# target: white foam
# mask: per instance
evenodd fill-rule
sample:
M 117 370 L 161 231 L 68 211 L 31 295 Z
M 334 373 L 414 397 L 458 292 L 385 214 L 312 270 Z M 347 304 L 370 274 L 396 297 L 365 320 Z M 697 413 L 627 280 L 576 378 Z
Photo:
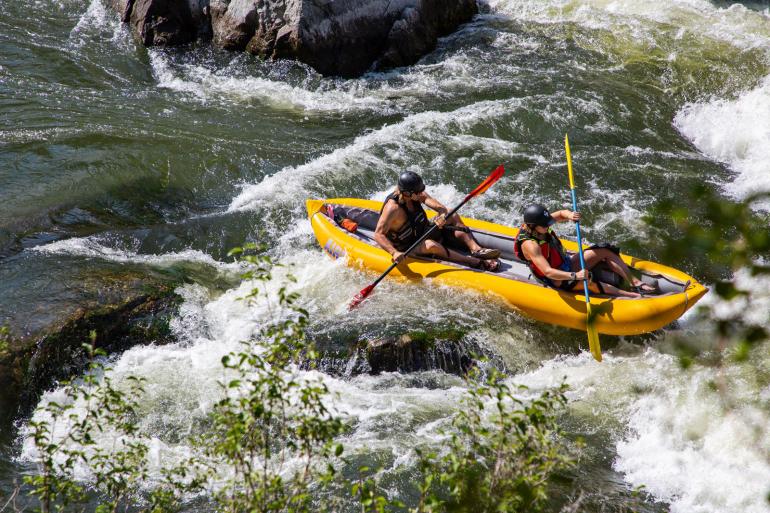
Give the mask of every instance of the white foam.
M 360 111 L 376 111 L 383 114 L 393 113 L 397 111 L 391 101 L 372 94 L 365 90 L 358 90 L 366 83 L 362 82 L 352 82 L 348 84 L 328 82 L 314 90 L 292 85 L 283 80 L 273 80 L 257 76 L 238 74 L 233 69 L 212 70 L 199 64 L 173 65 L 161 50 L 149 50 L 150 62 L 159 87 L 190 94 L 202 101 L 226 99 L 238 103 L 258 101 L 275 109 L 310 113 Z
M 745 50 L 766 47 L 770 34 L 767 12 L 751 10 L 739 4 L 721 9 L 708 0 L 675 0 L 664 2 L 653 0 L 490 0 L 489 5 L 495 11 L 519 20 L 550 24 L 570 22 L 577 23 L 589 29 L 606 30 L 616 35 L 624 34 L 630 44 L 656 49 L 662 30 L 672 30 L 672 36 L 681 40 L 683 30 L 699 37 L 719 40 Z
M 588 417 L 590 425 L 608 432 L 618 452 L 614 467 L 632 487 L 643 486 L 655 499 L 670 503 L 672 513 L 718 513 L 743 511 L 758 513 L 767 511 L 766 497 L 770 484 L 770 463 L 764 456 L 770 449 L 766 426 L 770 420 L 768 412 L 755 406 L 756 394 L 752 381 L 743 379 L 741 368 L 729 367 L 720 378 L 718 369 L 694 366 L 687 370 L 681 369 L 675 358 L 650 349 L 639 355 L 622 357 L 607 355 L 601 365 L 594 362 L 589 354 L 559 357 L 545 363 L 535 371 L 515 377 L 513 382 L 524 384 L 536 391 L 555 386 L 564 380 L 570 385 L 570 407 L 575 415 Z M 726 409 L 721 397 L 710 384 L 722 378 L 729 384 L 728 396 L 735 401 L 731 410 Z
M 224 68 L 214 69 L 201 62 L 178 64 L 172 62 L 163 51 L 150 49 L 149 53 L 151 66 L 159 87 L 188 94 L 203 102 L 225 100 L 236 103 L 257 101 L 274 109 L 307 114 L 353 113 L 362 112 L 382 115 L 405 114 L 419 110 L 426 101 L 467 95 L 470 89 L 477 93 L 521 83 L 522 77 L 516 62 L 499 63 L 507 72 L 479 73 L 478 56 L 462 50 L 450 54 L 437 63 L 419 63 L 405 69 L 370 73 L 361 78 L 344 80 L 310 75 L 300 82 L 266 76 L 266 71 L 254 67 L 256 56 L 237 56 Z M 536 39 L 516 34 L 499 33 L 494 42 L 495 47 L 515 47 L 519 53 L 525 48 L 534 53 L 540 44 Z
M 305 252 L 275 271 L 277 279 L 269 283 L 245 283 L 217 297 L 210 297 L 201 286 L 188 286 L 178 289 L 184 300 L 179 321 L 171 325 L 184 342 L 165 346 L 137 346 L 117 357 L 109 374 L 116 383 L 123 383 L 128 376 L 146 377 L 145 392 L 140 401 L 141 440 L 150 446 L 154 464 L 147 487 L 159 478 L 160 465 L 178 462 L 195 451 L 183 436 L 195 432 L 216 401 L 222 397 L 222 390 L 218 383 L 225 377 L 220 361 L 223 356 L 239 348 L 239 342 L 250 338 L 267 322 L 287 315 L 277 305 L 276 295 L 288 272 L 293 272 L 298 281 L 289 285 L 290 290 L 303 289 L 312 297 L 306 304 L 317 319 L 329 315 L 336 318 L 329 301 L 314 301 L 311 294 L 315 288 L 339 289 L 341 284 L 335 277 L 340 265 L 329 260 L 308 264 L 310 254 Z M 402 461 L 408 461 L 415 440 L 435 436 L 431 430 L 423 431 L 420 436 L 412 435 L 405 426 L 419 428 L 427 423 L 447 417 L 462 390 L 460 378 L 437 373 L 425 379 L 442 385 L 429 389 L 414 384 L 420 377 L 392 374 L 375 377 L 363 376 L 345 382 L 317 372 L 295 371 L 301 379 L 321 379 L 330 387 L 329 408 L 349 423 L 353 429 L 343 437 L 349 453 L 383 451 Z M 29 432 L 25 430 L 21 461 L 35 460 L 36 454 Z M 115 432 L 97 433 L 98 444 L 107 450 L 118 437 Z M 46 393 L 42 401 L 61 400 L 61 389 Z M 252 301 L 242 300 L 256 285 L 261 293 Z M 396 428 L 402 430 L 404 437 L 382 437 Z M 91 478 L 88 469 L 78 469 L 78 477 L 85 480 Z M 84 406 L 79 404 L 75 410 L 81 412 Z M 305 262 L 304 268 L 293 264 Z M 57 437 L 64 433 L 62 425 Z
M 743 93 L 733 100 L 718 98 L 703 102 L 688 103 L 675 115 L 674 124 L 678 130 L 706 155 L 729 166 L 738 173 L 736 179 L 725 186 L 728 192 L 737 199 L 744 199 L 752 193 L 770 191 L 770 160 L 767 155 L 767 150 L 770 145 L 770 75 L 754 89 Z M 765 207 L 770 203 L 765 200 Z
M 498 140 L 475 138 L 460 135 L 454 136 L 447 131 L 462 132 L 479 123 L 509 116 L 512 110 L 520 108 L 525 100 L 516 98 L 498 101 L 483 101 L 449 112 L 425 112 L 409 116 L 401 122 L 395 123 L 358 137 L 350 144 L 305 164 L 295 167 L 287 167 L 256 184 L 245 186 L 242 192 L 231 201 L 228 211 L 254 210 L 266 204 L 293 203 L 299 198 L 311 196 L 316 188 L 320 191 L 321 187 L 313 187 L 313 183 L 332 173 L 337 180 L 375 171 L 377 175 L 389 177 L 389 183 L 403 170 L 402 163 L 411 160 L 411 156 L 418 155 L 426 161 L 441 159 L 448 147 L 465 146 L 471 143 L 492 145 L 498 150 L 505 148 L 509 154 L 516 154 L 517 144 Z M 420 169 L 426 181 L 430 181 L 430 174 Z M 437 137 L 442 138 L 437 145 Z
M 86 11 L 81 15 L 76 24 L 70 32 L 68 50 L 76 54 L 86 45 L 93 42 L 100 43 L 104 40 L 108 40 L 121 51 L 125 53 L 135 52 L 136 44 L 127 24 L 122 23 L 115 10 L 105 5 L 104 0 L 91 0 Z M 126 79 L 115 72 L 110 66 L 102 67 L 103 72 L 124 81 Z
M 108 12 L 101 0 L 91 0 L 86 12 L 81 16 L 76 25 L 70 32 L 70 38 L 78 37 L 81 33 L 95 29 L 103 30 L 105 26 L 110 26 L 114 31 L 114 26 L 120 23 L 113 12 Z
M 677 386 L 659 384 L 632 405 L 627 438 L 617 444 L 618 458 L 614 467 L 624 474 L 626 480 L 635 485 L 644 484 L 647 492 L 659 499 L 671 502 L 671 513 L 722 513 L 726 511 L 753 513 L 763 513 L 767 511 L 766 497 L 770 480 L 770 467 L 761 454 L 770 448 L 767 439 L 759 438 L 746 419 L 754 418 L 766 425 L 770 420 L 765 412 L 745 406 L 732 413 L 725 413 L 724 406 L 709 384 L 716 378 L 714 371 L 704 369 L 693 373 L 687 380 L 677 379 Z
M 190 249 L 178 252 L 165 253 L 160 255 L 152 254 L 140 254 L 134 251 L 114 248 L 107 246 L 97 235 L 88 237 L 75 237 L 29 248 L 30 251 L 53 254 L 63 254 L 93 258 L 97 258 L 122 263 L 134 263 L 161 266 L 165 267 L 182 262 L 195 262 L 207 265 L 221 270 L 238 271 L 242 267 L 238 264 L 221 262 L 216 260 L 209 255 L 200 251 Z

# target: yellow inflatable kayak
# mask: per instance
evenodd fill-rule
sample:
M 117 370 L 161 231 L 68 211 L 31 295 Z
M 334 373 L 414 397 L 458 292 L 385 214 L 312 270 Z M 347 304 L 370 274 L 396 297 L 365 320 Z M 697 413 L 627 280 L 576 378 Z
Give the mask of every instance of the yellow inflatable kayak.
M 408 257 L 391 272 L 390 276 L 399 276 L 412 280 L 431 278 L 450 285 L 473 289 L 498 296 L 519 312 L 540 321 L 585 331 L 586 305 L 582 290 L 574 293 L 556 290 L 543 285 L 533 277 L 527 265 L 513 257 L 513 245 L 518 229 L 478 220 L 462 218 L 480 244 L 485 247 L 501 249 L 501 271 L 494 273 L 475 269 L 450 262 L 424 257 Z M 698 301 L 709 290 L 687 275 L 670 267 L 621 254 L 621 258 L 631 267 L 641 272 L 641 278 L 647 283 L 656 283 L 662 292 L 658 295 L 632 299 L 601 296 L 591 298 L 592 309 L 596 316 L 596 327 L 600 333 L 615 335 L 631 335 L 654 331 L 676 320 Z M 345 258 L 350 265 L 382 274 L 392 262 L 389 254 L 378 246 L 373 237 L 382 203 L 370 200 L 343 198 L 322 200 L 307 200 L 306 206 L 313 230 L 320 245 L 331 258 Z M 351 232 L 339 225 L 329 215 L 327 206 L 332 206 L 335 214 L 354 220 L 357 224 L 355 231 Z M 564 246 L 567 251 L 577 251 L 577 243 L 565 239 Z M 429 218 L 435 213 L 428 211 Z

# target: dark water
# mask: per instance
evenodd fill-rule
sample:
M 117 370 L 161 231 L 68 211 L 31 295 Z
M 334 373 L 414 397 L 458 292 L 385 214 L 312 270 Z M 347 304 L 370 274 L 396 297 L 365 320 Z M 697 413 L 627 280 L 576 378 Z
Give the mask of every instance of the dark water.
M 663 200 L 675 200 L 697 213 L 702 207 L 688 199 L 688 190 L 702 182 L 736 199 L 770 183 L 763 154 L 770 132 L 770 20 L 767 3 L 686 1 L 496 1 L 415 66 L 352 80 L 322 78 L 304 66 L 288 62 L 267 63 L 203 46 L 169 50 L 143 50 L 100 0 L 2 2 L 0 30 L 0 321 L 17 333 L 31 332 L 98 294 L 101 282 L 128 272 L 188 283 L 177 329 L 185 344 L 168 348 L 137 348 L 116 361 L 116 376 L 141 373 L 154 385 L 145 400 L 146 433 L 170 460 L 190 450 L 167 433 L 187 429 L 202 417 L 216 384 L 219 358 L 258 327 L 262 307 L 244 308 L 231 284 L 237 270 L 223 262 L 228 249 L 246 240 L 261 240 L 291 270 L 312 315 L 314 333 L 334 341 L 440 326 L 462 329 L 500 355 L 517 374 L 513 379 L 536 389 L 556 384 L 565 376 L 574 390 L 564 423 L 571 435 L 589 441 L 579 465 L 557 489 L 570 496 L 585 495 L 589 510 L 633 508 L 644 511 L 765 511 L 764 495 L 770 484 L 770 467 L 741 422 L 723 414 L 709 385 L 713 371 L 702 367 L 683 374 L 665 351 L 666 332 L 655 338 L 606 341 L 610 358 L 600 367 L 579 351 L 583 335 L 527 321 L 483 297 L 435 287 L 384 283 L 369 308 L 347 317 L 338 308 L 371 278 L 326 260 L 314 241 L 302 210 L 307 197 L 383 197 L 403 168 L 422 172 L 433 194 L 449 205 L 457 201 L 498 163 L 506 163 L 507 177 L 465 210 L 466 215 L 514 224 L 523 205 L 536 199 L 556 208 L 569 206 L 562 140 L 569 131 L 588 239 L 618 241 L 629 253 L 656 260 L 656 237 L 640 219 Z M 328 380 L 354 429 L 346 443 L 386 468 L 385 483 L 407 495 L 412 445 L 431 440 L 463 392 L 460 379 L 429 373 Z M 4 434 L 0 486 L 6 491 L 24 468 L 20 445 Z M 707 282 L 723 272 L 695 254 L 690 261 L 670 263 Z M 735 368 L 735 394 L 750 408 L 763 389 Z M 740 489 L 724 490 L 721 484 L 730 478 L 748 483 Z M 651 494 L 637 500 L 630 490 L 643 484 Z M 698 330 L 686 317 L 680 328 Z M 768 419 L 768 409 L 758 408 L 758 419 Z M 659 228 L 671 233 L 665 218 Z

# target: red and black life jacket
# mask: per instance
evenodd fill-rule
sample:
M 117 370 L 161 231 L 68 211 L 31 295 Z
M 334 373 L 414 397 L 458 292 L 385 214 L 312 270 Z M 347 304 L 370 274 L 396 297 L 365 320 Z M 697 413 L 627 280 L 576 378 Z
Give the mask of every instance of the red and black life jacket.
M 557 235 L 549 228 L 548 232 L 542 239 L 537 237 L 526 229 L 526 225 L 522 225 L 514 243 L 514 255 L 519 259 L 527 263 L 533 274 L 536 278 L 548 286 L 555 287 L 552 281 L 532 262 L 526 258 L 522 249 L 522 243 L 527 240 L 531 240 L 537 242 L 543 255 L 546 259 L 551 267 L 568 272 L 571 270 L 570 261 Z

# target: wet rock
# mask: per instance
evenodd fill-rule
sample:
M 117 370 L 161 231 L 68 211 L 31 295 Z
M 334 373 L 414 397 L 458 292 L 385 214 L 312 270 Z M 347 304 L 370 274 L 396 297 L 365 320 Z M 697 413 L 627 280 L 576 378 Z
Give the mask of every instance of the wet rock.
M 208 0 L 112 0 L 113 7 L 121 14 L 122 21 L 130 24 L 138 39 L 146 46 L 154 46 L 177 45 L 190 42 L 200 37 L 206 37 L 210 32 L 210 25 Z
M 0 420 L 7 421 L 19 414 L 28 413 L 36 404 L 41 393 L 49 388 L 58 380 L 70 378 L 80 373 L 87 365 L 86 352 L 81 345 L 91 342 L 93 333 L 93 344 L 109 353 L 120 352 L 138 344 L 156 343 L 161 344 L 173 341 L 169 323 L 182 300 L 174 291 L 174 287 L 166 284 L 149 284 L 132 279 L 123 280 L 115 278 L 114 283 L 104 282 L 100 292 L 101 300 L 98 304 L 91 303 L 70 312 L 56 321 L 31 333 L 21 335 L 4 330 L 0 337 Z
M 407 373 L 423 371 L 438 370 L 457 375 L 464 375 L 477 364 L 480 358 L 485 358 L 502 369 L 502 361 L 476 341 L 460 332 L 450 330 L 436 333 L 414 332 L 398 336 L 361 340 L 350 345 L 350 349 L 341 351 L 325 347 L 318 347 L 319 357 L 314 361 L 305 361 L 301 363 L 304 368 L 314 367 L 331 375 L 348 377 L 363 374 L 377 374 L 383 372 L 394 372 Z
M 357 76 L 370 69 L 381 69 L 412 64 L 435 47 L 438 37 L 448 34 L 461 24 L 469 21 L 478 12 L 475 0 L 213 0 L 212 5 L 212 27 L 215 43 L 227 48 L 248 51 L 266 58 L 280 58 L 297 59 L 308 64 L 324 75 Z
M 216 45 L 226 49 L 249 52 L 270 59 L 295 59 L 308 64 L 324 75 L 357 76 L 367 71 L 412 64 L 435 47 L 438 38 L 451 32 L 478 13 L 477 0 L 209 0 L 157 0 L 112 0 L 115 7 L 132 26 L 140 39 L 147 46 L 185 43 L 210 32 Z

